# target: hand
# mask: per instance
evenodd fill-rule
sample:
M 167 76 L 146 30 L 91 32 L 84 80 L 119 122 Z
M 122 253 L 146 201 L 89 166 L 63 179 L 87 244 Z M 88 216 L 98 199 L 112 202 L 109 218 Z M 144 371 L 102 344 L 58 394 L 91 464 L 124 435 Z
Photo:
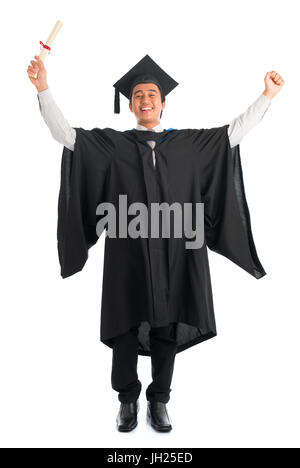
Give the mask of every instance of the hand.
M 271 99 L 278 94 L 278 93 L 282 88 L 285 82 L 281 76 L 276 72 L 274 71 L 270 71 L 272 72 L 267 72 L 265 78 L 264 77 L 265 86 L 265 90 L 263 94 L 267 96 L 267 97 Z
M 37 61 L 31 60 L 31 66 L 29 65 L 27 69 L 27 73 L 30 80 L 34 85 L 38 91 L 39 92 L 40 92 L 48 88 L 47 79 L 47 73 L 43 62 L 40 58 L 39 56 L 35 56 L 36 60 Z M 34 78 L 34 76 L 37 71 L 37 78 Z

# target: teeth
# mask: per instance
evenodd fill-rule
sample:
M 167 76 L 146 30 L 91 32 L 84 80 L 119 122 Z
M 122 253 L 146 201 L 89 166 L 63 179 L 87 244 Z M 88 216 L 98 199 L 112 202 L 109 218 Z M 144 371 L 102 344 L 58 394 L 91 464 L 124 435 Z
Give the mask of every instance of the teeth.
M 153 110 L 150 108 L 142 108 L 142 110 Z

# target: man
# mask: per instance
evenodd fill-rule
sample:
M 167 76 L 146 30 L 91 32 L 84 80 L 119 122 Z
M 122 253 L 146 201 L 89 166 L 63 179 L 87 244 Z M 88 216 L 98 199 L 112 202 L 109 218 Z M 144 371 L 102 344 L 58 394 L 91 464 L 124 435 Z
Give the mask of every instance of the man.
M 120 407 L 117 419 L 117 430 L 126 432 L 136 428 L 141 386 L 137 373 L 137 355 L 151 356 L 153 380 L 146 390 L 148 419 L 154 429 L 163 433 L 172 429 L 166 406 L 170 398 L 171 384 L 176 354 L 216 335 L 211 285 L 206 246 L 226 257 L 258 279 L 266 274 L 257 255 L 252 235 L 249 212 L 245 196 L 239 151 L 239 144 L 243 136 L 261 120 L 272 100 L 285 83 L 282 77 L 274 71 L 265 74 L 265 91 L 247 110 L 228 125 L 211 129 L 164 130 L 160 124 L 161 114 L 166 105 L 165 96 L 178 85 L 147 55 L 115 84 L 115 113 L 120 112 L 119 91 L 129 99 L 129 107 L 136 117 L 137 125 L 132 131 L 119 132 L 109 128 L 88 130 L 71 127 L 55 103 L 47 83 L 45 67 L 38 56 L 27 69 L 29 79 L 37 87 L 40 110 L 54 138 L 64 145 L 59 202 L 58 245 L 62 277 L 66 278 L 82 269 L 88 257 L 88 249 L 97 242 L 99 222 L 108 226 L 110 219 L 99 206 L 103 203 L 108 212 L 111 205 L 117 206 L 120 194 L 125 194 L 132 203 L 127 215 L 132 225 L 133 206 L 141 202 L 147 207 L 164 203 L 181 208 L 190 203 L 194 206 L 204 203 L 205 223 L 205 241 L 201 248 L 186 248 L 187 232 L 180 237 L 169 232 L 169 236 L 153 236 L 151 219 L 147 225 L 147 235 L 138 237 L 106 235 L 101 316 L 101 341 L 113 349 L 113 356 L 111 380 L 113 389 L 119 392 Z M 117 211 L 120 228 L 124 205 L 119 204 Z M 37 70 L 39 76 L 32 78 Z M 146 227 L 143 220 L 139 225 Z

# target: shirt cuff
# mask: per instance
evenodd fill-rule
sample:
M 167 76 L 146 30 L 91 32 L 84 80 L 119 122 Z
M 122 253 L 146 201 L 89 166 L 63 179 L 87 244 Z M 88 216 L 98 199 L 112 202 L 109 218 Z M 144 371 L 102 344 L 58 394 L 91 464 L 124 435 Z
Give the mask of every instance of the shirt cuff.
M 42 105 L 52 102 L 53 102 L 53 97 L 49 87 L 48 88 L 42 91 L 37 93 L 38 101 L 39 99 L 39 104 Z
M 263 116 L 271 104 L 272 100 L 270 99 L 262 93 L 256 101 L 255 104 L 255 108 L 256 106 L 257 110 L 261 116 L 262 118 Z

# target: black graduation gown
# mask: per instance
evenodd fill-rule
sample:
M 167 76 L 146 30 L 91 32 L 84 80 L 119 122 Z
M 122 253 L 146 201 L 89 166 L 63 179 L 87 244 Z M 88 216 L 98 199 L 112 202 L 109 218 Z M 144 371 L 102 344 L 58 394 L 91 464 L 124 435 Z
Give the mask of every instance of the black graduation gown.
M 217 335 L 207 248 L 224 256 L 257 279 L 266 274 L 257 254 L 251 230 L 250 216 L 245 194 L 239 145 L 231 148 L 227 131 L 228 125 L 207 129 L 170 129 L 160 133 L 134 130 L 118 131 L 110 128 L 86 130 L 82 128 L 76 128 L 76 142 L 73 152 L 64 147 L 62 156 L 60 189 L 58 207 L 58 249 L 62 277 L 66 278 L 82 270 L 87 260 L 89 248 L 97 242 L 96 225 L 101 216 L 95 214 L 98 203 L 109 202 L 114 204 L 118 217 L 119 195 L 127 195 L 128 206 L 134 202 L 142 202 L 148 206 L 155 201 L 165 201 L 169 203 L 204 203 L 205 239 L 201 249 L 185 249 L 186 237 L 165 239 L 108 237 L 106 229 L 102 292 L 100 340 L 112 348 L 112 338 L 128 331 L 131 327 L 139 326 L 139 354 L 150 356 L 149 339 L 149 328 L 163 326 L 173 322 L 177 324 L 177 353 Z M 155 139 L 156 168 L 152 165 L 152 151 L 145 141 Z

